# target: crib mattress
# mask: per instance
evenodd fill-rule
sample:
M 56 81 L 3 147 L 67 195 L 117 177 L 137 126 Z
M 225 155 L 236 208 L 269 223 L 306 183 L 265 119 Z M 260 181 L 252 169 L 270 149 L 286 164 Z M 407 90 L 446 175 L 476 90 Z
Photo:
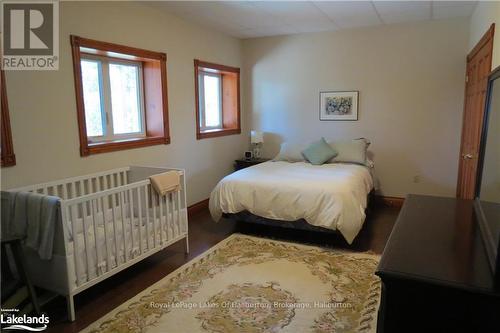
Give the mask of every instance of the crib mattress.
M 142 230 L 139 229 L 139 219 L 135 216 L 130 224 L 130 218 L 126 217 L 122 222 L 122 218 L 116 219 L 116 233 L 117 245 L 114 241 L 115 237 L 114 222 L 106 221 L 106 232 L 101 218 L 96 225 L 97 244 L 95 240 L 93 227 L 90 223 L 86 225 L 86 241 L 83 232 L 83 225 L 80 219 L 75 226 L 76 237 L 70 234 L 66 256 L 56 253 L 50 261 L 40 261 L 37 252 L 25 247 L 25 255 L 29 273 L 35 285 L 65 295 L 80 285 L 124 263 L 128 259 L 135 258 L 149 251 L 159 248 L 168 241 L 186 234 L 185 226 L 187 225 L 187 210 L 182 208 L 180 216 L 180 227 L 160 230 L 160 218 L 156 218 L 153 225 L 153 217 L 146 224 L 146 219 L 142 218 Z M 77 254 L 74 253 L 74 244 L 75 238 L 77 243 Z M 178 217 L 175 213 L 175 218 L 171 216 L 176 223 Z M 68 282 L 66 278 L 67 271 L 70 275 Z M 108 242 L 107 247 L 105 240 L 107 236 Z M 76 271 L 75 268 L 75 257 L 76 259 Z M 125 236 L 125 246 L 123 242 Z
M 132 224 L 129 217 L 124 219 L 123 224 L 121 219 L 117 221 L 115 231 L 113 222 L 107 221 L 105 231 L 104 224 L 96 225 L 97 243 L 95 240 L 93 228 L 87 228 L 87 238 L 84 237 L 83 231 L 79 232 L 68 245 L 68 254 L 70 261 L 70 265 L 74 266 L 76 257 L 76 271 L 78 275 L 71 278 L 72 283 L 81 284 L 116 267 L 130 259 L 157 247 L 171 239 L 175 238 L 186 232 L 186 230 L 181 230 L 183 223 L 173 224 L 172 228 L 164 228 L 160 231 L 160 221 L 157 217 L 153 225 L 153 218 L 146 224 L 143 220 L 142 229 L 139 228 L 139 218 L 133 218 Z M 74 244 L 75 238 L 77 243 L 77 254 L 74 256 Z M 71 266 L 69 272 L 74 272 Z M 176 221 L 176 217 L 170 217 Z M 115 245 L 115 233 L 117 241 Z

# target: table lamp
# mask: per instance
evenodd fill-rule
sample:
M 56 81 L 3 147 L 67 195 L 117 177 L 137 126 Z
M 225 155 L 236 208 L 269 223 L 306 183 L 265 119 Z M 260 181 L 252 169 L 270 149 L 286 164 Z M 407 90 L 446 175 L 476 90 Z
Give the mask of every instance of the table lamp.
M 263 136 L 263 132 L 259 131 L 252 130 L 251 133 L 251 142 L 253 149 L 253 157 L 257 159 L 261 157 L 261 150 L 260 152 L 261 145 L 264 141 Z

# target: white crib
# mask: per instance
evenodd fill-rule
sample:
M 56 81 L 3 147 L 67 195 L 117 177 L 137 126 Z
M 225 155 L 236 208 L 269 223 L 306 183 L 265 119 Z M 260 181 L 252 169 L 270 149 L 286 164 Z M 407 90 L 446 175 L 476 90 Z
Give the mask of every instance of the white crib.
M 25 247 L 25 254 L 29 273 L 35 285 L 52 291 L 67 297 L 68 316 L 71 321 L 75 321 L 75 313 L 73 297 L 84 290 L 128 267 L 180 240 L 185 238 L 185 250 L 189 253 L 188 234 L 188 223 L 186 201 L 185 172 L 181 169 L 131 166 L 98 173 L 14 189 L 10 191 L 28 191 L 60 197 L 60 214 L 55 233 L 54 254 L 51 260 L 41 260 L 35 251 Z M 181 174 L 181 189 L 160 198 L 151 186 L 148 176 L 175 169 Z

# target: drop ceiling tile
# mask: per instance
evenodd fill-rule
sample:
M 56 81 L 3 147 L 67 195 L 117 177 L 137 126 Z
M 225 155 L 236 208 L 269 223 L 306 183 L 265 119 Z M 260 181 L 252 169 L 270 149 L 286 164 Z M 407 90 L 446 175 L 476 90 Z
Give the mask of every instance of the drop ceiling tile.
M 341 28 L 348 28 L 377 25 L 382 23 L 377 14 L 372 3 L 368 1 L 361 1 L 351 2 L 347 1 L 331 2 L 327 2 L 315 1 L 314 4 L 336 23 L 336 25 Z
M 354 17 L 361 16 L 377 16 L 377 15 L 371 2 L 369 1 L 338 1 L 334 2 L 314 1 L 313 3 L 323 12 L 328 16 L 333 19 Z
M 188 21 L 240 38 L 246 38 L 340 29 L 423 20 L 470 16 L 478 1 L 325 1 L 176 1 L 144 1 L 143 4 L 167 11 Z
M 295 20 L 316 19 L 324 17 L 324 14 L 311 2 L 299 1 L 301 2 L 289 1 L 254 1 L 249 2 L 254 6 L 287 23 L 292 22 Z
M 413 10 L 409 11 L 401 12 L 380 15 L 385 24 L 391 24 L 407 22 L 411 22 L 427 20 L 431 20 L 431 15 L 429 11 L 425 10 Z
M 377 11 L 382 17 L 390 15 L 398 14 L 402 12 L 422 12 L 427 11 L 430 16 L 432 1 L 374 1 L 373 3 Z
M 331 31 L 338 30 L 337 25 L 331 21 L 326 19 L 324 20 L 308 20 L 296 21 L 292 24 L 290 24 L 297 32 L 302 33 L 316 32 L 327 31 Z
M 459 6 L 470 6 L 474 7 L 477 5 L 478 1 L 433 1 L 432 4 L 435 7 L 433 8 L 440 7 Z
M 211 1 L 202 1 L 204 2 L 198 1 L 152 1 L 148 3 L 149 5 L 155 7 L 166 9 L 170 12 L 177 14 L 182 14 L 201 11 L 210 9 L 217 2 Z
M 231 20 L 224 20 L 217 14 L 205 12 L 205 13 L 190 12 L 178 15 L 183 19 L 197 24 L 203 26 L 219 31 L 224 32 L 229 31 L 242 30 L 246 28 L 236 23 Z
M 471 16 L 475 8 L 475 4 L 471 5 L 466 5 L 444 6 L 435 6 L 433 9 L 433 19 L 444 19 L 458 17 L 467 17 Z
M 221 8 L 221 12 L 222 16 L 226 17 L 230 17 L 232 21 L 235 21 L 242 26 L 246 27 L 248 29 L 255 29 L 261 27 L 266 27 L 280 25 L 280 23 L 271 15 L 260 9 L 255 7 L 248 3 L 244 2 L 224 2 Z

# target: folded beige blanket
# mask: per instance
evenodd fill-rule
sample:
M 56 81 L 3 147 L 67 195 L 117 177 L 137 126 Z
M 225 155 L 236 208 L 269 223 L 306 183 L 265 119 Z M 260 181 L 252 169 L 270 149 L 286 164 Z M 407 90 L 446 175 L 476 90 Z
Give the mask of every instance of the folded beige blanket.
M 174 170 L 175 171 L 169 171 L 159 174 L 154 175 L 149 177 L 153 187 L 160 196 L 163 196 L 170 192 L 174 191 L 178 191 L 180 187 L 180 177 L 179 172 Z

